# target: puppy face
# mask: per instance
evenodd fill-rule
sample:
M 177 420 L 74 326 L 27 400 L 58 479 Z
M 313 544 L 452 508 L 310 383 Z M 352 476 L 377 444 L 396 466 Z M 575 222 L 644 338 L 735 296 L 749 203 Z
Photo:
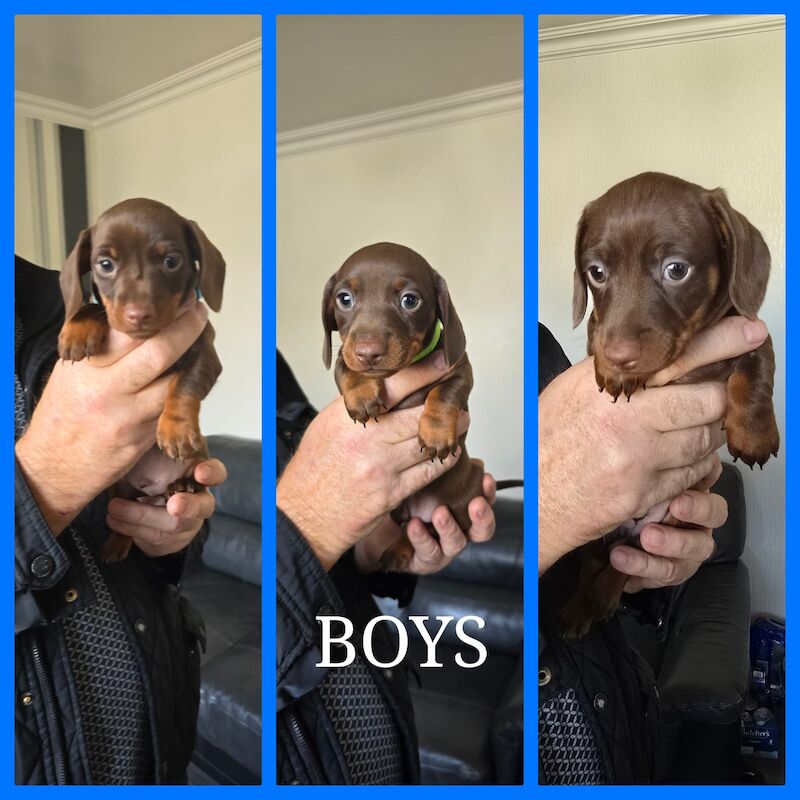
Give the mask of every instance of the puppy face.
M 682 354 L 693 335 L 717 321 L 733 305 L 739 313 L 754 314 L 764 296 L 770 258 L 759 232 L 730 207 L 722 190 L 710 192 L 697 185 L 660 173 L 646 173 L 619 183 L 586 207 L 579 223 L 576 240 L 573 321 L 576 326 L 585 312 L 587 287 L 592 291 L 594 307 L 589 324 L 589 353 L 594 355 L 599 386 L 628 394 Z
M 326 329 L 327 361 L 330 361 L 330 332 L 338 329 L 342 342 L 341 354 L 349 370 L 369 374 L 381 374 L 393 372 L 407 366 L 426 345 L 439 315 L 434 271 L 418 253 L 400 245 L 382 243 L 363 248 L 350 256 L 328 282 L 323 297 L 323 321 Z
M 145 338 L 160 330 L 175 319 L 179 309 L 193 298 L 196 284 L 194 262 L 186 235 L 185 220 L 168 207 L 158 204 L 127 201 L 107 211 L 100 217 L 93 229 L 90 259 L 92 277 L 105 307 L 111 327 L 135 337 Z
M 162 203 L 144 198 L 137 198 L 123 201 L 104 212 L 93 226 L 83 231 L 62 269 L 61 285 L 64 296 L 66 318 L 70 320 L 83 302 L 82 275 L 90 271 L 93 285 L 106 310 L 109 326 L 136 338 L 148 338 L 172 322 L 183 308 L 194 299 L 195 289 L 200 288 L 209 306 L 217 311 L 221 305 L 225 263 L 220 254 L 194 222 L 187 220 Z

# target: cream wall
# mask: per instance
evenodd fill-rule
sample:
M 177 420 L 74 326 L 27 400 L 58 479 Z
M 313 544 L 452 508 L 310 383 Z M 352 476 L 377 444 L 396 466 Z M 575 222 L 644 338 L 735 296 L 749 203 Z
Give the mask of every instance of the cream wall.
M 180 98 L 172 102 L 88 132 L 90 219 L 123 198 L 142 196 L 158 199 L 188 218 L 194 219 L 226 258 L 227 268 L 222 311 L 210 317 L 217 334 L 216 347 L 224 368 L 219 381 L 202 406 L 201 425 L 205 434 L 225 433 L 258 439 L 261 434 L 261 75 L 257 69 Z
M 772 271 L 767 296 L 760 313 L 772 332 L 777 360 L 775 403 L 779 427 L 785 433 L 785 248 L 784 31 L 776 30 L 722 38 L 714 38 L 545 61 L 539 63 L 539 317 L 553 332 L 573 361 L 585 357 L 586 320 L 574 332 L 571 327 L 571 305 L 574 233 L 583 206 L 620 180 L 646 170 L 666 171 L 707 187 L 725 187 L 733 206 L 746 215 L 762 233 L 772 253 Z M 784 614 L 784 450 L 760 472 L 743 468 L 747 507 L 748 537 L 745 558 L 751 573 L 752 610 Z
M 320 409 L 338 395 L 331 371 L 326 371 L 322 362 L 321 296 L 326 281 L 350 254 L 363 245 L 386 240 L 404 244 L 420 252 L 445 277 L 466 333 L 468 351 L 475 373 L 475 387 L 470 397 L 469 454 L 484 458 L 488 469 L 499 478 L 522 477 L 523 388 L 522 113 L 516 112 L 279 159 L 277 170 L 277 343 L 313 404 Z
M 15 184 L 15 240 L 14 245 L 16 254 L 34 263 L 41 258 L 41 246 L 38 242 L 37 230 L 38 224 L 36 194 L 37 173 L 33 139 L 33 120 L 15 113 L 15 170 L 14 174 Z

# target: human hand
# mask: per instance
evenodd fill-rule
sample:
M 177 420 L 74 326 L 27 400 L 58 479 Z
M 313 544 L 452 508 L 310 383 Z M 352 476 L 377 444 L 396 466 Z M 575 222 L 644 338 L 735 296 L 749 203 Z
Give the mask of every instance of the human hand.
M 278 483 L 276 494 L 277 505 L 293 522 L 304 536 L 327 571 L 349 548 L 376 530 L 386 514 L 412 494 L 430 483 L 453 466 L 461 454 L 432 462 L 421 453 L 417 437 L 422 406 L 380 414 L 379 422 L 370 422 L 364 427 L 354 425 L 345 408 L 342 398 L 338 397 L 314 418 Z M 385 380 L 387 407 L 391 409 L 407 396 L 441 378 L 447 370 L 442 351 L 399 371 Z M 459 435 L 468 427 L 468 415 L 462 411 L 459 422 Z
M 17 460 L 46 522 L 57 536 L 91 500 L 122 477 L 155 442 L 156 422 L 163 408 L 169 377 L 160 377 L 196 340 L 207 323 L 208 313 L 206 306 L 197 302 L 184 314 L 156 335 L 140 343 L 111 330 L 103 355 L 75 362 L 57 362 L 25 433 L 16 444 Z
M 132 538 L 137 547 L 150 557 L 160 557 L 180 551 L 188 545 L 201 529 L 203 522 L 211 517 L 215 508 L 215 498 L 207 489 L 196 493 L 178 492 L 170 497 L 165 506 L 155 505 L 147 502 L 114 498 L 108 504 L 106 522 L 112 530 Z M 227 472 L 223 463 L 217 459 L 210 459 L 197 463 L 192 474 L 196 481 L 206 487 L 221 485 L 227 479 Z
M 416 516 L 407 523 L 406 532 L 415 552 L 405 571 L 420 575 L 435 573 L 446 567 L 463 549 L 469 540 L 480 543 L 491 540 L 495 531 L 495 517 L 492 509 L 496 496 L 496 482 L 488 472 L 483 479 L 483 495 L 473 498 L 468 505 L 468 513 L 472 524 L 469 531 L 463 532 L 446 505 L 438 506 L 432 513 L 432 523 L 439 537 L 438 541 L 429 532 L 426 525 Z M 362 573 L 377 571 L 379 561 L 384 552 L 402 536 L 402 529 L 387 515 L 383 521 L 373 533 L 355 545 L 355 557 L 357 566 Z
M 668 511 L 679 521 L 691 527 L 676 527 L 659 523 L 651 523 L 645 526 L 640 535 L 641 550 L 624 544 L 612 547 L 609 558 L 611 563 L 618 571 L 631 576 L 625 584 L 624 592 L 632 593 L 647 589 L 678 585 L 688 580 L 713 553 L 715 548 L 712 531 L 725 523 L 728 515 L 728 507 L 725 498 L 698 487 L 685 492 L 672 500 Z M 723 470 L 718 459 L 716 467 L 709 477 L 710 484 L 714 484 Z
M 657 374 L 649 384 L 655 387 L 635 394 L 629 402 L 612 403 L 606 395 L 597 392 L 592 358 L 584 360 L 558 376 L 539 396 L 539 572 L 544 572 L 565 553 L 600 536 L 629 519 L 643 515 L 649 508 L 676 497 L 712 472 L 716 463 L 712 454 L 726 439 L 719 423 L 727 405 L 726 389 L 720 382 L 662 386 L 702 365 L 723 361 L 754 349 L 765 340 L 767 332 L 763 322 L 751 322 L 741 317 L 729 317 L 695 337 L 683 357 Z

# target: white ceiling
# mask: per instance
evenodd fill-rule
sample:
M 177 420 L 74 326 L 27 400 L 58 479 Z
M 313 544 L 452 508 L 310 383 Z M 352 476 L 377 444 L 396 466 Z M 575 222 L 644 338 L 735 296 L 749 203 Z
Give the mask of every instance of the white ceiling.
M 277 129 L 283 131 L 377 111 L 523 78 L 523 17 L 517 15 L 282 15 L 277 17 Z
M 261 18 L 257 15 L 17 15 L 15 19 L 15 90 L 89 109 L 96 108 L 259 37 L 261 33 Z

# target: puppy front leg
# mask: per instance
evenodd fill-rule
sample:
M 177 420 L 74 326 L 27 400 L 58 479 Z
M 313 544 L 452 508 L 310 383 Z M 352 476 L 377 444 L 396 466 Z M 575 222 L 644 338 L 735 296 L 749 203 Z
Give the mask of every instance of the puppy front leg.
M 378 416 L 387 410 L 384 379 L 379 377 L 366 376 L 348 369 L 340 355 L 336 363 L 335 374 L 336 383 L 342 395 L 348 414 L 354 422 L 361 422 L 365 427 L 368 420 L 373 419 L 377 422 Z

